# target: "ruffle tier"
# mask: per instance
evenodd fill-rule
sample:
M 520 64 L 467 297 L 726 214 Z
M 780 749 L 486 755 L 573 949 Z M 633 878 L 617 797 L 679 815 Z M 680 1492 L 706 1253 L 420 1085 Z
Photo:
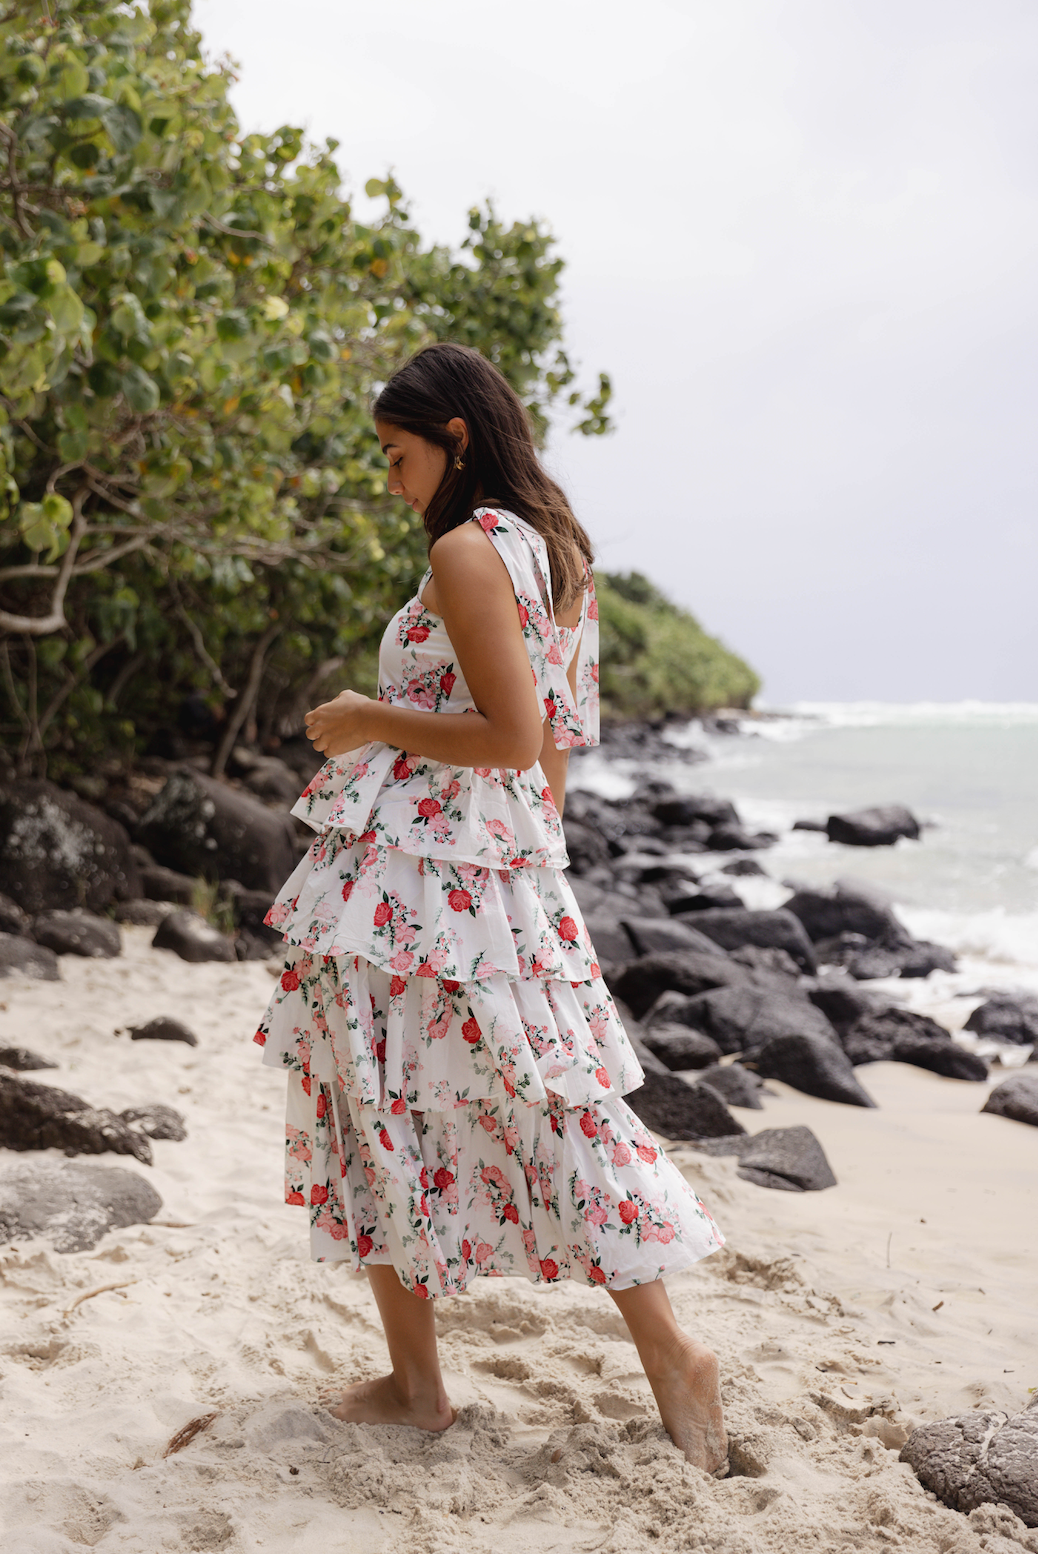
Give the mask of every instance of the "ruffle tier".
M 392 1264 L 407 1287 L 426 1297 L 460 1293 L 476 1274 L 522 1274 L 539 1283 L 575 1278 L 588 1285 L 625 1289 L 689 1266 L 724 1243 L 710 1214 L 617 1092 L 640 1084 L 641 1072 L 603 984 L 566 985 L 496 977 L 453 989 L 434 979 L 400 978 L 357 957 L 324 959 L 296 950 L 256 1039 L 264 1046 L 264 1062 L 288 1070 L 286 1198 L 309 1208 L 314 1259 Z
M 438 978 L 462 983 L 481 982 L 500 974 L 516 979 L 585 983 L 600 977 L 594 948 L 573 893 L 564 877 L 552 867 L 530 867 L 495 870 L 468 863 L 416 856 L 365 838 L 353 842 L 341 831 L 329 829 L 322 834 L 286 883 L 266 918 L 292 945 L 323 956 L 360 956 L 403 977 Z
M 346 843 L 364 839 L 414 855 L 496 869 L 536 867 L 564 868 L 569 864 L 561 821 L 539 764 L 525 771 L 456 767 L 406 754 L 380 742 L 333 759 L 322 767 L 291 811 L 319 833 L 336 832 Z
M 394 975 L 358 956 L 325 958 L 297 949 L 289 958 L 256 1039 L 264 1048 L 264 1063 L 298 1074 L 305 1090 L 315 1079 L 384 1114 L 452 1110 L 474 1102 L 531 1104 L 556 1099 L 572 1109 L 635 1089 L 645 1078 L 603 980 L 580 983 L 510 979 L 502 973 L 464 983 L 439 978 Z

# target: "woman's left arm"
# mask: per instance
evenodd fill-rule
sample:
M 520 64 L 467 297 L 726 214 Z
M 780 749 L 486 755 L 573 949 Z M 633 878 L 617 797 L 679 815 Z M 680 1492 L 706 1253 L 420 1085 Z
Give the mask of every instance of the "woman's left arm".
M 542 746 L 542 716 L 521 627 L 511 578 L 495 547 L 478 524 L 468 522 L 438 539 L 430 554 L 442 617 L 477 710 L 459 714 L 433 713 L 392 706 L 349 690 L 306 714 L 307 734 L 317 750 L 330 757 L 376 740 L 405 751 L 456 766 L 525 770 L 536 763 Z

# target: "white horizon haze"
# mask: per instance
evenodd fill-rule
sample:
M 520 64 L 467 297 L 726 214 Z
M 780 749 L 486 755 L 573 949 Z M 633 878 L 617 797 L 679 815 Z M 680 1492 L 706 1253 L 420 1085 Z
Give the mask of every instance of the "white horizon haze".
M 766 701 L 1038 701 L 1038 466 L 1034 453 L 1038 382 L 1038 178 L 1035 165 L 1038 10 L 1023 0 L 774 0 L 644 0 L 634 9 L 613 0 L 531 0 L 525 5 L 458 0 L 445 9 L 405 0 L 388 9 L 345 0 L 307 0 L 290 11 L 272 0 L 196 0 L 194 16 L 211 54 L 240 62 L 232 98 L 244 130 L 302 124 L 313 141 L 335 136 L 347 189 L 365 214 L 364 181 L 393 170 L 425 240 L 460 243 L 470 206 L 490 197 L 505 220 L 541 217 L 557 235 L 567 347 L 590 387 L 600 367 L 613 376 L 616 432 L 605 439 L 554 433 L 547 457 L 591 532 L 603 570 L 640 570 L 762 673 Z

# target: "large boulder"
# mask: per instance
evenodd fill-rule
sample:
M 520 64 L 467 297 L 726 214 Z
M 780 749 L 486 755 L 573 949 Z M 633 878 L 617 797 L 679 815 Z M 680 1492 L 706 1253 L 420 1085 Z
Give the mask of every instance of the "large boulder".
M 1034 1397 L 1026 1409 L 1013 1415 L 993 1411 L 971 1413 L 941 1420 L 916 1429 L 902 1448 L 899 1459 L 910 1465 L 923 1485 L 947 1505 L 965 1514 L 986 1503 L 1006 1506 L 1028 1527 L 1038 1527 L 1038 1396 Z
M 33 921 L 33 934 L 36 941 L 59 954 L 72 954 L 89 958 L 114 958 L 119 956 L 122 948 L 121 935 L 118 925 L 110 920 L 81 910 L 63 911 L 57 910 L 40 914 Z
M 710 834 L 708 845 L 709 851 L 742 851 L 768 848 L 774 845 L 778 839 L 777 835 L 771 832 L 749 833 L 741 826 L 736 824 L 724 824 L 714 828 Z
M 906 944 L 895 946 L 871 942 L 863 934 L 844 932 L 837 937 L 816 943 L 815 950 L 819 962 L 842 967 L 856 980 L 873 980 L 890 977 L 923 978 L 935 970 L 954 971 L 958 967 L 954 953 L 946 948 L 926 941 L 910 941 Z
M 841 969 L 824 967 L 817 980 L 805 987 L 809 998 L 826 1016 L 841 1036 L 863 1016 L 894 1007 L 873 990 L 866 989 Z
M 123 1120 L 139 1129 L 152 1139 L 175 1141 L 183 1141 L 187 1136 L 183 1115 L 173 1107 L 163 1103 L 152 1103 L 145 1106 L 126 1108 L 119 1114 Z
M 237 958 L 233 940 L 213 927 L 199 914 L 185 910 L 177 910 L 166 915 L 160 924 L 152 941 L 153 947 L 172 951 L 188 962 L 197 963 L 212 961 L 234 962 Z
M 935 1043 L 952 1041 L 949 1033 L 933 1019 L 920 1013 L 894 1005 L 883 1007 L 866 1007 L 857 1018 L 841 1029 L 840 1034 L 842 1044 L 853 1064 L 893 1060 L 897 1044 L 910 1039 Z
M 52 1086 L 16 1078 L 12 1074 L 0 1072 L 0 1146 L 19 1151 L 57 1148 L 70 1155 L 111 1152 L 131 1155 L 145 1164 L 152 1164 L 152 1153 L 147 1138 L 110 1110 L 93 1108 L 81 1098 Z
M 1038 1074 L 1031 1072 L 1015 1073 L 992 1089 L 981 1111 L 1038 1126 Z
M 805 973 L 813 973 L 816 969 L 816 960 L 812 945 L 799 919 L 786 910 L 757 911 L 746 908 L 730 909 L 717 908 L 689 914 L 689 925 L 728 951 L 746 945 L 756 945 L 763 948 L 779 948 L 785 950 Z M 674 921 L 685 921 L 682 916 Z
M 59 960 L 52 950 L 24 937 L 0 933 L 0 978 L 19 973 L 40 980 L 56 981 L 60 978 Z
M 608 866 L 612 856 L 607 840 L 591 825 L 575 818 L 570 811 L 566 815 L 564 822 L 564 831 L 567 851 L 572 872 L 578 875 L 582 875 L 597 867 Z
M 138 872 L 126 829 L 101 810 L 46 780 L 8 782 L 0 791 L 0 872 L 6 893 L 30 916 L 50 910 L 80 907 L 99 913 L 115 899 L 129 899 L 139 894 Z
M 718 1095 L 708 1086 L 692 1086 L 671 1074 L 665 1075 L 646 1073 L 644 1085 L 624 1098 L 646 1126 L 654 1132 L 671 1139 L 693 1139 L 736 1135 L 745 1131 L 728 1110 Z
M 667 794 L 658 799 L 651 807 L 653 818 L 667 827 L 688 827 L 697 822 L 702 822 L 711 829 L 726 824 L 739 825 L 739 818 L 736 808 L 730 801 L 706 794 L 694 795 Z
M 734 1154 L 740 1158 L 739 1176 L 760 1186 L 787 1191 L 807 1191 L 824 1190 L 838 1184 L 820 1143 L 809 1127 L 799 1125 L 787 1128 L 763 1130 L 752 1136 L 704 1140 L 695 1146 L 714 1156 Z
M 918 840 L 921 829 L 917 820 L 904 805 L 885 805 L 872 807 L 839 815 L 830 815 L 827 820 L 826 830 L 829 840 L 855 846 L 871 846 L 891 845 L 902 837 Z
M 670 893 L 665 898 L 668 911 L 674 915 L 718 908 L 725 909 L 740 909 L 743 905 L 742 900 L 732 888 L 715 884 L 689 889 L 684 889 L 677 893 Z
M 783 905 L 800 920 L 811 940 L 815 943 L 839 937 L 844 933 L 856 933 L 873 942 L 894 947 L 912 943 L 911 936 L 897 918 L 886 895 L 857 881 L 838 880 L 830 887 L 799 888 Z
M 849 1059 L 834 1039 L 806 1032 L 774 1037 L 743 1060 L 763 1077 L 782 1081 L 806 1094 L 840 1103 L 873 1108 L 876 1104 L 859 1083 Z
M 681 1016 L 687 1023 L 711 1036 L 723 1053 L 731 1054 L 757 1048 L 776 1037 L 811 1033 L 835 1042 L 835 1032 L 823 1013 L 805 998 L 792 991 L 749 982 L 712 990 L 689 998 Z
M 18 904 L 5 894 L 0 891 L 0 932 L 16 936 L 31 937 L 31 920 Z
M 155 863 L 141 867 L 141 888 L 143 897 L 152 901 L 187 906 L 192 905 L 199 883 L 196 878 Z
M 138 840 L 151 851 L 157 862 L 184 875 L 236 880 L 248 888 L 276 892 L 295 866 L 300 852 L 289 814 L 271 810 L 252 795 L 184 767 L 172 774 L 143 817 L 137 832 Z
M 623 966 L 630 958 L 632 950 L 630 938 L 610 908 L 584 914 L 584 923 L 588 930 L 596 956 L 601 965 Z
M 34 1159 L 0 1163 L 0 1241 L 7 1242 L 43 1237 L 61 1254 L 91 1250 L 108 1230 L 150 1221 L 162 1207 L 162 1199 L 149 1182 L 135 1172 L 115 1167 L 49 1159 Z
M 666 918 L 649 918 L 628 916 L 621 919 L 622 926 L 628 935 L 636 956 L 644 956 L 668 953 L 672 951 L 693 950 L 708 954 L 714 952 L 715 946 L 713 941 L 686 924 Z
M 16 1071 L 32 1071 L 57 1068 L 58 1064 L 39 1055 L 23 1046 L 0 1046 L 0 1065 Z
M 711 953 L 689 950 L 642 957 L 630 963 L 609 980 L 610 990 L 625 1001 L 631 1008 L 636 1018 L 640 1018 L 649 1010 L 661 993 L 670 990 L 692 995 L 710 988 L 732 984 L 746 980 L 749 974 L 730 960 L 722 949 L 715 946 Z
M 703 1069 L 696 1077 L 698 1085 L 707 1085 L 717 1093 L 728 1106 L 738 1106 L 762 1111 L 763 1105 L 760 1096 L 763 1085 L 759 1077 L 737 1062 L 727 1065 L 715 1064 Z
M 877 1061 L 895 1061 L 917 1066 L 946 1077 L 980 1082 L 988 1077 L 988 1065 L 983 1059 L 956 1043 L 945 1029 L 928 1017 L 898 1006 L 865 1013 L 841 1034 L 841 1042 L 850 1061 L 854 1066 Z
M 965 1028 L 979 1036 L 988 1037 L 1001 1042 L 1023 1045 L 1038 1044 L 1038 997 L 1024 992 L 991 991 L 985 1002 L 976 1008 L 966 1021 Z
M 676 1024 L 672 1025 L 655 1025 L 645 1031 L 644 1043 L 661 1061 L 668 1071 L 680 1071 L 693 1069 L 704 1069 L 715 1064 L 722 1054 L 719 1046 L 708 1036 L 685 1025 Z
M 129 1027 L 129 1033 L 132 1041 L 146 1040 L 179 1041 L 191 1046 L 197 1046 L 197 1037 L 191 1029 L 173 1017 L 165 1016 L 157 1016 L 142 1024 Z

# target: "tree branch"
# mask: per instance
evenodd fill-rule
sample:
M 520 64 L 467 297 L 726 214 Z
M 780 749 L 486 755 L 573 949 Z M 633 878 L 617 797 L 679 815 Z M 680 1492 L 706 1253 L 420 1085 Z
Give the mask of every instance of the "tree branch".
M 168 580 L 178 614 L 191 636 L 197 652 L 204 665 L 208 668 L 216 684 L 230 698 L 236 698 L 238 693 L 225 679 L 219 666 L 208 652 L 200 629 L 184 607 L 174 577 L 169 575 Z
M 254 239 L 260 241 L 270 248 L 275 246 L 273 241 L 267 234 L 257 231 L 231 227 L 218 220 L 208 212 L 203 212 L 200 217 L 218 232 L 229 237 Z
M 61 563 L 51 598 L 49 614 L 39 617 L 23 616 L 0 610 L 0 631 L 23 633 L 30 637 L 44 636 L 62 630 L 67 624 L 64 612 L 64 602 L 80 541 L 87 526 L 82 514 L 82 505 L 86 495 L 86 487 L 82 486 L 73 499 L 74 517 L 67 548 Z
M 259 692 L 265 657 L 270 644 L 282 629 L 281 622 L 271 621 L 255 645 L 251 659 L 249 672 L 245 687 L 238 699 L 233 713 L 226 726 L 213 760 L 211 776 L 222 777 L 229 756 L 240 731 L 251 713 Z

